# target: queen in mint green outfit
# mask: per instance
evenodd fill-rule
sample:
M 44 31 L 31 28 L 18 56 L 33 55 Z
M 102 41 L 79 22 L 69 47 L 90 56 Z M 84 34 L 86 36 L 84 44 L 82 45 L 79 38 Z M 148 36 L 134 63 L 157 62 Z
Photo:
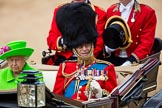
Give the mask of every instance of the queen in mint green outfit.
M 2 60 L 6 60 L 8 64 L 8 67 L 5 68 L 0 70 L 0 91 L 16 90 L 17 88 L 17 83 L 22 81 L 24 79 L 19 79 L 19 76 L 23 74 L 19 74 L 24 70 L 37 70 L 32 67 L 26 62 L 29 57 L 31 56 L 34 51 L 34 49 L 26 47 L 26 41 L 20 40 L 18 41 L 13 41 L 7 44 L 7 45 L 0 48 L 0 59 Z M 39 76 L 42 76 L 42 73 L 40 72 Z M 42 79 L 41 79 L 42 81 L 44 80 Z

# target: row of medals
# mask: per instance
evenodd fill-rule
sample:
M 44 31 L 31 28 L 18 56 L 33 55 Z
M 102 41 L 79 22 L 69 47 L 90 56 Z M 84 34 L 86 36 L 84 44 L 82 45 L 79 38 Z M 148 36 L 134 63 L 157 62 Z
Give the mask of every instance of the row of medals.
M 78 70 L 76 74 L 75 75 L 76 79 L 81 80 L 89 80 L 90 78 L 94 80 L 102 80 L 103 81 L 108 80 L 108 71 L 106 70 L 98 70 L 92 69 L 94 70 Z

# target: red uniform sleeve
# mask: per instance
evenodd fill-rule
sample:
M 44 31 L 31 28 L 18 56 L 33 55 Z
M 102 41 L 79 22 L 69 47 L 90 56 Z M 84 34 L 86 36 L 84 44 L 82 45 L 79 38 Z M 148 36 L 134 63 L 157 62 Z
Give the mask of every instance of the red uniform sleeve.
M 54 9 L 53 17 L 52 21 L 51 26 L 48 37 L 47 38 L 47 43 L 50 49 L 54 50 L 58 50 L 58 42 L 60 37 L 61 39 L 61 34 L 58 29 L 56 22 L 56 16 L 57 10 L 60 8 L 58 7 Z
M 153 45 L 155 36 L 156 24 L 157 21 L 155 11 L 151 9 L 152 10 L 148 9 L 146 10 L 147 14 L 147 16 L 145 13 L 145 18 L 143 18 L 143 29 L 141 26 L 141 31 L 138 36 L 139 36 L 139 39 L 141 40 L 139 40 L 137 48 L 131 53 L 133 53 L 137 56 L 139 60 L 140 60 L 146 57 L 150 52 Z M 133 27 L 132 29 L 132 35 L 134 34 Z
M 117 87 L 117 78 L 115 70 L 114 65 L 110 65 L 106 67 L 105 70 L 108 70 L 108 79 L 105 83 L 105 88 L 108 92 L 109 91 L 110 94 L 112 90 L 116 87 Z
M 102 34 L 104 30 L 106 21 L 106 12 L 102 9 L 96 6 L 95 7 L 95 11 L 97 15 L 97 19 L 95 20 L 97 20 L 96 24 L 96 28 L 98 33 L 98 37 L 96 42 L 96 46 L 94 50 L 94 55 L 96 58 L 99 54 L 99 52 L 103 50 L 104 42 L 103 44 Z
M 62 64 L 61 64 L 58 71 L 56 78 L 56 80 L 54 86 L 53 92 L 56 94 L 58 94 L 63 95 L 64 93 L 64 82 L 65 78 L 62 74 Z

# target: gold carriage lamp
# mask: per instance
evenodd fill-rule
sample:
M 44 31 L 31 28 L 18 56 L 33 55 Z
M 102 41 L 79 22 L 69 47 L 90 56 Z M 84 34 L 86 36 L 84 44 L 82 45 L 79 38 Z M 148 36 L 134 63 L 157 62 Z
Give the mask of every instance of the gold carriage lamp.
M 45 85 L 42 79 L 43 79 L 43 77 L 39 75 L 42 74 L 38 71 L 32 70 L 26 70 L 20 73 L 21 74 L 19 78 L 21 79 L 19 80 L 23 80 L 19 82 L 21 83 L 18 83 L 17 92 L 18 106 L 21 107 L 25 107 L 30 108 L 28 107 L 36 108 L 45 106 Z

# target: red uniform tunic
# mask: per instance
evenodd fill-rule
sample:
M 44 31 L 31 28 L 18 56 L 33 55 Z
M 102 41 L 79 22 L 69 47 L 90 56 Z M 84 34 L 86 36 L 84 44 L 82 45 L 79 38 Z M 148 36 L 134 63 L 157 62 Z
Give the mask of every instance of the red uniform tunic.
M 146 57 L 150 52 L 154 42 L 155 32 L 157 19 L 156 18 L 155 10 L 154 10 L 148 6 L 143 4 L 139 4 L 138 2 L 134 2 L 136 3 L 134 7 L 132 9 L 129 17 L 127 22 L 130 28 L 133 42 L 126 50 L 126 52 L 128 56 L 133 55 L 136 59 L 138 61 Z M 121 14 L 119 10 L 119 3 L 118 3 L 111 6 L 107 9 L 107 18 L 109 18 L 114 15 L 116 15 L 120 16 Z M 131 21 L 132 17 L 133 19 L 133 15 L 134 13 L 135 22 Z M 117 56 L 119 53 L 119 51 L 117 51 L 116 54 Z
M 75 99 L 77 98 L 76 94 L 77 96 L 78 91 L 74 92 L 74 89 L 73 89 L 75 85 L 73 86 L 69 86 L 74 82 L 72 81 L 76 81 L 76 79 L 75 75 L 77 72 L 77 62 L 72 61 L 66 62 L 65 63 L 61 64 L 56 77 L 56 81 L 55 83 L 53 92 L 56 94 L 64 95 L 64 96 L 68 94 L 68 95 L 71 94 L 71 97 L 69 98 Z M 99 70 L 105 70 L 108 79 L 103 81 L 104 80 L 98 80 L 96 81 L 100 84 L 101 88 L 105 90 L 110 93 L 117 85 L 116 74 L 114 69 L 114 65 L 113 64 L 109 64 L 103 63 L 99 62 L 101 63 L 95 63 L 91 65 L 87 66 L 88 70 L 96 68 L 94 69 Z M 79 89 L 80 93 L 79 94 L 80 100 L 87 100 L 87 97 L 85 93 L 85 89 L 87 84 L 86 80 L 83 81 L 84 84 Z M 70 88 L 72 90 L 68 91 L 66 90 Z M 88 73 L 86 73 L 87 76 Z M 87 72 L 89 71 L 85 71 Z M 85 76 L 85 73 L 84 74 Z M 75 83 L 76 85 L 76 82 Z
M 62 56 L 66 58 L 67 59 L 68 59 L 74 54 L 70 51 L 62 51 L 58 44 L 59 40 L 61 37 L 61 33 L 60 33 L 56 24 L 56 16 L 57 10 L 61 7 L 59 6 L 56 8 L 55 9 L 53 15 L 53 19 L 51 25 L 51 26 L 48 37 L 47 38 L 47 43 L 50 49 L 54 50 Z M 93 9 L 94 9 L 97 14 L 97 21 L 96 28 L 98 32 L 99 35 L 97 39 L 96 46 L 94 50 L 94 54 L 96 58 L 99 53 L 103 48 L 102 32 L 103 32 L 106 21 L 106 12 L 102 9 L 94 5 L 90 4 Z

